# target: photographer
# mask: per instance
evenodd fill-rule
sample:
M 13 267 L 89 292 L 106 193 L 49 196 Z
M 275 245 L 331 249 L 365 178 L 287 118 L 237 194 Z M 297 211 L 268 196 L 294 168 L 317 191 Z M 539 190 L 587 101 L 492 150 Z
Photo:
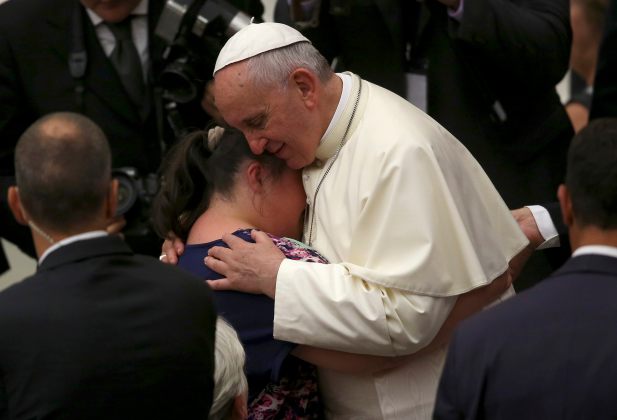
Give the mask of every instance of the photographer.
M 165 101 L 163 91 L 159 85 L 160 77 L 167 63 L 163 55 L 168 44 L 154 33 L 166 5 L 164 0 L 119 0 L 108 2 L 93 0 L 10 0 L 0 6 L 0 178 L 0 236 L 9 240 L 31 255 L 33 250 L 27 233 L 13 222 L 6 207 L 6 189 L 14 173 L 13 156 L 16 141 L 25 128 L 40 116 L 57 111 L 70 111 L 84 114 L 101 126 L 110 141 L 113 166 L 125 181 L 127 198 L 136 201 L 125 216 L 124 237 L 136 252 L 157 255 L 161 245 L 149 227 L 148 202 L 157 190 L 157 171 L 164 151 L 174 140 L 179 131 L 204 126 L 209 118 L 200 105 L 203 89 L 193 100 L 178 104 Z M 237 0 L 237 5 L 250 13 L 263 13 L 263 7 L 259 0 Z M 112 226 L 116 229 L 124 224 L 119 218 Z

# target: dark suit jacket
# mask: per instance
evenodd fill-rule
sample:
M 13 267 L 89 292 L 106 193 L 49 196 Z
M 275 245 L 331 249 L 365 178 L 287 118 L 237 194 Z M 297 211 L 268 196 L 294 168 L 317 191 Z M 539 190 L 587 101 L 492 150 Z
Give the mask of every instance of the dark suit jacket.
M 614 353 L 617 346 L 617 306 L 614 299 L 617 294 L 617 258 L 598 255 L 582 255 L 571 259 L 550 278 L 517 296 L 462 323 L 451 343 L 439 388 L 434 418 L 442 419 L 617 419 L 617 358 Z
M 611 0 L 604 29 L 604 35 L 598 55 L 598 61 L 594 85 L 594 89 L 590 114 L 590 119 L 602 117 L 617 117 L 617 1 Z
M 0 293 L 0 418 L 15 419 L 206 419 L 212 400 L 214 339 L 216 318 L 208 286 L 202 281 L 175 267 L 165 265 L 150 257 L 134 255 L 122 241 L 115 237 L 105 237 L 71 243 L 49 254 L 34 275 Z

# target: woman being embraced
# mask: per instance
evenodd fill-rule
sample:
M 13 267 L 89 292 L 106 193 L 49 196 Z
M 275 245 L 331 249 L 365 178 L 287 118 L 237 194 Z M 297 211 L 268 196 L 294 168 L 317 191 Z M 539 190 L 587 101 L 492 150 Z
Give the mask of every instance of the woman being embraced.
M 266 232 L 287 258 L 326 263 L 325 259 L 316 252 L 289 238 L 299 238 L 302 230 L 302 216 L 306 200 L 299 171 L 289 169 L 284 162 L 269 154 L 253 155 L 243 135 L 238 130 L 215 127 L 207 132 L 199 131 L 189 135 L 170 150 L 164 163 L 163 182 L 154 204 L 153 220 L 155 228 L 161 236 L 167 237 L 171 234 L 187 243 L 178 265 L 204 279 L 217 279 L 223 276 L 206 267 L 202 261 L 212 246 L 226 246 L 221 239 L 223 234 L 230 232 L 243 239 L 251 240 L 251 229 L 258 229 Z M 267 296 L 228 291 L 215 291 L 214 298 L 218 313 L 236 329 L 247 353 L 246 369 L 249 386 L 249 414 L 251 418 L 268 418 L 275 415 L 279 418 L 317 418 L 321 414 L 314 367 L 290 355 L 297 345 L 273 339 L 274 302 Z

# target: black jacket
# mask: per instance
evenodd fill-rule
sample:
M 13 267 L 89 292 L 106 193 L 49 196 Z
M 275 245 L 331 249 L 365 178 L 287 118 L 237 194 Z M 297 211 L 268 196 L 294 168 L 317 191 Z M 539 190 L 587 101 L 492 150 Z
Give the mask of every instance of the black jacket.
M 617 400 L 613 397 L 617 384 L 617 360 L 614 353 L 617 343 L 615 295 L 617 291 L 617 258 L 600 255 L 582 255 L 571 259 L 551 277 L 513 298 L 479 314 L 461 324 L 451 342 L 438 391 L 434 419 L 613 419 L 617 417 Z
M 165 265 L 153 258 L 135 255 L 118 237 L 102 237 L 69 244 L 49 254 L 34 275 L 0 293 L 0 418 L 13 419 L 206 419 L 212 401 L 214 354 L 215 314 L 208 286 L 201 280 L 175 267 Z

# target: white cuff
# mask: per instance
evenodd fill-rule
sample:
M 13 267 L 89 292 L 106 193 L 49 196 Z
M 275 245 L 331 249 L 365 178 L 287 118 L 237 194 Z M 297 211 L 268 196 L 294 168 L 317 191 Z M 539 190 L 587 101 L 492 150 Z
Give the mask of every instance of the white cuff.
M 525 206 L 531 211 L 540 232 L 540 233 L 545 241 L 536 248 L 538 249 L 543 249 L 557 247 L 561 246 L 558 233 L 548 211 L 544 207 L 537 205 L 532 205 L 530 206 Z

